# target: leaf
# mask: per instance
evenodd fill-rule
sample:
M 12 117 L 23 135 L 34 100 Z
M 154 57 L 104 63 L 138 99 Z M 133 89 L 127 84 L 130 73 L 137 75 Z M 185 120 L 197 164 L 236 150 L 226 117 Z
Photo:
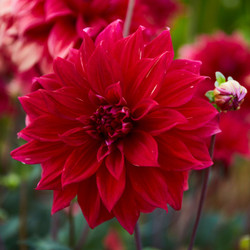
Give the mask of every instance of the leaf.
M 218 83 L 220 85 L 225 82 L 226 82 L 226 78 L 225 77 L 221 72 L 217 71 L 215 74 L 216 78 L 216 80 Z
M 210 102 L 214 102 L 215 101 L 214 98 L 214 91 L 212 90 L 208 91 L 205 93 L 205 95 L 209 100 Z

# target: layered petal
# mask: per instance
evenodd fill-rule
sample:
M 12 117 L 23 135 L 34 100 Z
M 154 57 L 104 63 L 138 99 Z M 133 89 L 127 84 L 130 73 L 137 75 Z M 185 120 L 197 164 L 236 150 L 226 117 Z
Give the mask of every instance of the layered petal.
M 116 205 L 113 210 L 114 215 L 122 226 L 131 234 L 133 234 L 135 226 L 140 214 L 140 211 L 135 198 L 133 194 L 134 190 L 133 189 L 129 184 L 126 188 L 126 189 L 121 198 Z
M 81 182 L 79 186 L 78 198 L 78 202 L 85 217 L 90 227 L 93 228 L 105 221 L 111 219 L 113 216 L 113 214 L 108 212 L 106 208 L 104 206 L 99 195 L 95 179 L 95 177 L 91 177 L 91 178 Z
M 133 166 L 132 166 L 128 169 L 128 173 L 130 180 L 132 186 L 135 191 L 139 195 L 146 201 L 151 205 L 156 207 L 160 207 L 167 210 L 167 196 L 168 192 L 167 188 L 167 184 L 164 178 L 164 176 L 161 172 L 161 170 L 154 168 L 155 169 L 149 168 L 140 168 Z
M 158 166 L 158 147 L 156 142 L 154 138 L 148 133 L 141 131 L 137 130 L 132 133 L 125 138 L 124 139 L 124 154 L 126 159 L 132 164 L 136 166 Z
M 109 172 L 106 168 L 104 164 L 98 171 L 96 175 L 96 179 L 98 191 L 103 202 L 108 211 L 111 211 L 115 205 L 122 195 L 125 188 L 125 184 L 126 178 L 124 168 L 123 170 L 119 178 L 119 179 L 114 178 Z
M 99 167 L 101 163 L 96 160 L 96 156 L 98 148 L 98 143 L 94 142 L 88 143 L 91 141 L 86 140 L 82 146 L 76 147 L 68 157 L 66 162 L 65 163 L 62 175 L 62 186 L 66 186 L 72 183 L 77 183 L 92 176 L 97 170 Z
M 58 211 L 64 208 L 69 206 L 71 201 L 75 198 L 76 195 L 78 190 L 78 185 L 74 184 L 66 187 L 61 190 L 55 190 L 53 194 L 53 204 L 51 214 L 53 214 Z
M 45 142 L 41 142 L 34 140 L 31 141 L 16 149 L 11 152 L 11 156 L 16 160 L 20 161 L 27 164 L 35 164 L 42 163 L 48 160 L 53 157 L 60 155 L 61 151 L 61 148 L 65 146 L 60 142 L 53 142 L 49 143 Z
M 179 124 L 183 124 L 187 123 L 187 119 L 182 114 L 175 110 L 166 108 L 158 109 L 157 108 L 151 112 L 138 121 L 137 126 L 138 124 L 138 128 L 148 132 L 153 135 L 157 135 L 169 130 Z
M 182 105 L 186 103 L 191 100 L 195 92 L 196 86 L 197 83 L 205 79 L 204 78 L 204 77 L 198 75 L 181 69 L 182 70 L 177 70 L 169 71 L 166 76 L 162 87 L 161 90 L 156 98 L 157 101 L 163 105 L 165 105 L 169 107 L 177 107 Z

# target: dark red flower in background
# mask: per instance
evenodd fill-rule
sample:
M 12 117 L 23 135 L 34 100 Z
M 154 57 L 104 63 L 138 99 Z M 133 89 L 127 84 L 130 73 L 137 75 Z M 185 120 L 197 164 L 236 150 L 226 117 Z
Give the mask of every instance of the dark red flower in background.
M 202 62 L 201 73 L 207 75 L 212 79 L 207 79 L 203 84 L 199 86 L 197 93 L 205 98 L 204 95 L 208 90 L 214 89 L 215 76 L 215 72 L 219 71 L 227 77 L 230 76 L 236 80 L 250 92 L 250 51 L 248 46 L 244 40 L 239 34 L 229 35 L 222 33 L 218 33 L 212 36 L 205 35 L 201 36 L 195 44 L 191 45 L 187 45 L 180 49 L 180 54 L 181 58 L 187 58 L 195 60 L 199 60 Z M 215 152 L 215 159 L 223 162 L 227 166 L 232 162 L 234 153 L 238 153 L 246 156 L 250 156 L 249 142 L 250 106 L 250 96 L 247 94 L 242 105 L 240 110 L 231 114 L 222 115 L 220 125 L 222 132 L 216 137 Z M 236 142 L 236 138 L 238 138 L 237 144 Z
M 114 229 L 110 229 L 104 239 L 103 245 L 104 245 L 105 250 L 125 250 L 124 243 L 123 243 L 121 238 L 118 232 Z
M 0 77 L 0 117 L 4 112 L 5 114 L 8 110 L 9 106 L 9 97 L 7 93 L 5 84 L 1 79 Z
M 206 138 L 219 131 L 216 120 L 217 112 L 212 105 L 200 98 L 194 96 L 196 85 L 205 78 L 199 75 L 200 62 L 185 60 L 173 60 L 174 55 L 169 30 L 163 32 L 150 43 L 145 43 L 142 26 L 130 36 L 123 38 L 121 21 L 115 21 L 96 37 L 95 44 L 87 33 L 83 32 L 83 41 L 80 50 L 72 50 L 68 60 L 57 58 L 54 62 L 54 73 L 38 78 L 34 84 L 38 90 L 20 98 L 23 107 L 27 114 L 27 126 L 18 135 L 29 142 L 13 151 L 11 157 L 27 164 L 42 163 L 42 177 L 36 189 L 54 189 L 53 213 L 69 205 L 72 199 L 77 196 L 78 202 L 91 229 L 114 216 L 129 233 L 133 233 L 135 224 L 141 212 L 151 212 L 158 207 L 168 210 L 167 205 L 171 205 L 175 209 L 181 209 L 183 191 L 187 189 L 188 170 L 206 168 L 212 164 L 206 144 Z
M 39 74 L 49 73 L 52 69 L 52 60 L 58 56 L 65 58 L 68 54 L 71 47 L 79 48 L 82 40 L 82 29 L 88 27 L 88 34 L 93 38 L 110 23 L 118 18 L 124 19 L 126 15 L 128 0 L 94 0 L 90 1 L 82 0 L 63 0 L 59 1 L 55 0 L 5 0 L 5 7 L 9 12 L 9 18 L 1 20 L 3 24 L 8 23 L 8 30 L 7 34 L 13 38 L 12 41 L 8 47 L 12 61 L 18 66 L 19 72 L 30 70 L 33 66 L 37 68 Z M 153 35 L 161 29 L 165 27 L 167 21 L 170 16 L 170 12 L 164 11 L 157 19 L 155 11 L 151 11 L 153 4 L 145 0 L 136 1 L 131 26 L 131 31 L 135 31 L 140 24 L 150 28 L 148 35 Z M 170 0 L 156 5 L 163 10 L 167 9 L 171 12 L 175 11 L 175 5 Z M 155 3 L 162 2 L 158 0 Z

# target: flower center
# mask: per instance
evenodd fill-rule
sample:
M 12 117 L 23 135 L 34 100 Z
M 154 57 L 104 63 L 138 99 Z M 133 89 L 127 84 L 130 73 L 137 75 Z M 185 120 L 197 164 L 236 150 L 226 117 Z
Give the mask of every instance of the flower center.
M 90 123 L 95 132 L 93 133 L 99 135 L 99 137 L 104 138 L 107 143 L 110 144 L 116 140 L 116 139 L 120 138 L 129 133 L 132 127 L 132 121 L 130 117 L 130 113 L 128 108 L 124 106 L 123 106 L 104 105 L 99 107 L 96 111 L 90 118 Z

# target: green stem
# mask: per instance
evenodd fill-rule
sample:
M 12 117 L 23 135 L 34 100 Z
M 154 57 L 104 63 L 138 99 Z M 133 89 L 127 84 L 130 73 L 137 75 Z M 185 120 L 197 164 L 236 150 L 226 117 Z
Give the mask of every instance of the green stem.
M 137 221 L 135 228 L 134 236 L 136 245 L 136 249 L 138 250 L 142 250 L 142 246 L 140 233 L 139 226 L 139 225 Z
M 69 244 L 70 248 L 73 248 L 75 241 L 75 227 L 74 223 L 73 210 L 73 203 L 71 203 L 69 209 L 69 213 L 68 217 L 69 221 Z
M 124 24 L 123 35 L 125 37 L 129 35 L 130 28 L 132 19 L 133 13 L 135 2 L 135 0 L 129 0 L 126 16 Z
M 209 167 L 205 169 L 203 173 L 204 173 L 204 177 L 202 189 L 200 199 L 196 217 L 195 224 L 193 229 L 191 238 L 188 250 L 192 250 L 193 248 L 194 242 L 195 240 L 198 227 L 201 216 L 202 211 L 206 195 L 206 191 L 207 191 L 209 175 L 210 167 Z M 217 135 L 213 135 L 211 138 L 210 149 L 209 147 L 209 152 L 211 159 L 213 156 L 214 149 L 215 143 L 215 136 Z

